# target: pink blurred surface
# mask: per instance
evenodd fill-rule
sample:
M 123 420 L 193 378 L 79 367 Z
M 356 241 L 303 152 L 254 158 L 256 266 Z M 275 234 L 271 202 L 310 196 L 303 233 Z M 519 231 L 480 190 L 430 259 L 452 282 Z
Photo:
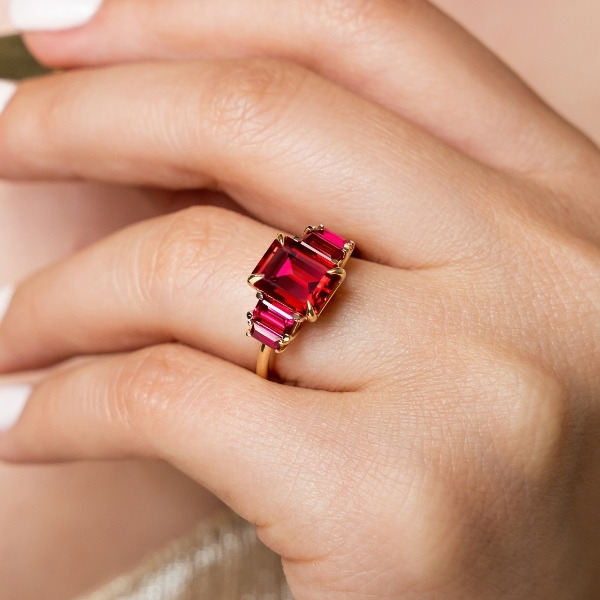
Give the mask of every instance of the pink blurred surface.
M 0 5 L 0 35 L 11 31 L 12 28 L 9 22 L 8 13 L 8 0 L 1 0 Z
M 0 285 L 14 282 L 41 266 L 84 247 L 96 239 L 135 221 L 157 215 L 157 208 L 136 190 L 125 191 L 107 186 L 84 184 L 13 184 L 0 182 Z

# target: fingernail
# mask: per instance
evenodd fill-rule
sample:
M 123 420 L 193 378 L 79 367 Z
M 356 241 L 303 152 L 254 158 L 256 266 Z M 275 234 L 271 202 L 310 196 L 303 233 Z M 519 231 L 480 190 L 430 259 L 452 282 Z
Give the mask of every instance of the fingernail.
M 13 25 L 18 29 L 24 31 L 33 31 L 37 30 L 48 31 L 55 31 L 73 28 L 84 25 L 92 19 L 102 5 L 102 0 L 11 0 L 10 9 L 10 17 Z
M 10 305 L 15 289 L 14 287 L 9 285 L 9 286 L 0 287 L 0 324 L 3 319 Z
M 0 114 L 2 113 L 16 92 L 17 90 L 17 86 L 14 82 L 7 80 L 0 79 Z
M 32 392 L 32 387 L 25 385 L 10 385 L 6 386 L 0 386 L 0 432 L 8 430 L 13 427 L 20 417 L 27 402 Z

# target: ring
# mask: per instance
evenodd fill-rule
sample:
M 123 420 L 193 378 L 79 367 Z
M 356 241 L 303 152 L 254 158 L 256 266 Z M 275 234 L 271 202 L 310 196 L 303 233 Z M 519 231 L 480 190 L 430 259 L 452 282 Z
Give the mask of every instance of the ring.
M 256 290 L 258 302 L 253 312 L 247 313 L 249 329 L 247 335 L 258 340 L 261 344 L 256 367 L 256 374 L 268 380 L 272 372 L 275 355 L 284 351 L 292 340 L 296 337 L 303 323 L 316 321 L 334 294 L 343 282 L 346 275 L 345 266 L 355 248 L 355 243 L 341 237 L 320 225 L 307 227 L 302 236 L 292 238 L 279 234 L 248 278 L 248 284 Z

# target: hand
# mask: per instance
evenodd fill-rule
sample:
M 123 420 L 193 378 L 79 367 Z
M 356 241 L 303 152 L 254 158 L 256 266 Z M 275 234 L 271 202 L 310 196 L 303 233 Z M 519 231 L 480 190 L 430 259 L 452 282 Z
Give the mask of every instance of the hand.
M 251 217 L 202 206 L 135 226 L 22 283 L 0 329 L 0 365 L 5 372 L 36 367 L 81 354 L 113 353 L 61 371 L 37 386 L 16 426 L 0 438 L 0 457 L 13 462 L 132 456 L 163 457 L 206 486 L 257 526 L 262 539 L 281 555 L 296 600 L 319 598 L 592 598 L 598 594 L 598 466 L 600 303 L 600 233 L 598 149 L 547 108 L 477 43 L 425 3 L 358 2 L 305 4 L 265 2 L 260 11 L 241 1 L 226 6 L 115 0 L 106 4 L 90 26 L 63 36 L 50 56 L 48 37 L 31 41 L 54 62 L 98 64 L 130 60 L 132 64 L 71 73 L 25 84 L 0 119 L 0 175 L 18 177 L 78 177 L 179 188 L 210 187 L 225 191 L 247 209 Z M 245 314 L 253 300 L 243 281 L 280 227 L 293 233 L 318 220 L 358 242 L 362 260 L 351 260 L 348 280 L 323 318 L 277 359 L 280 376 L 297 387 L 262 381 L 250 372 L 258 348 L 243 336 Z M 134 36 L 120 24 L 141 23 Z
M 220 507 L 214 498 L 196 483 L 162 461 L 125 460 L 121 461 L 80 461 L 49 466 L 15 465 L 0 463 L 0 598 L 14 600 L 38 599 L 43 588 L 43 600 L 62 600 L 75 597 L 119 575 L 177 537 L 188 534 L 195 524 Z M 56 184 L 40 183 L 32 185 L 0 183 L 0 283 L 17 280 L 126 224 L 159 213 L 151 194 L 137 190 L 112 186 L 75 183 Z M 0 398 L 0 422 L 4 406 Z M 0 386 L 8 381 L 0 378 Z

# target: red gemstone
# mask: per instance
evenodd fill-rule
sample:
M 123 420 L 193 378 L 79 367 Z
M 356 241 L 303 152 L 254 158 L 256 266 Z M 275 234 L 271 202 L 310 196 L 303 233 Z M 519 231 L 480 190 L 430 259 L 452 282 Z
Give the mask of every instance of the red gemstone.
M 346 240 L 329 230 L 324 228 L 317 228 L 306 233 L 302 238 L 301 243 L 320 253 L 327 258 L 337 263 L 342 260 L 345 254 L 344 247 Z
M 303 316 L 307 314 L 308 302 L 312 305 L 317 315 L 341 283 L 341 275 L 328 273 L 329 270 L 335 268 L 335 264 L 324 256 L 318 254 L 291 238 L 286 237 L 283 245 L 275 240 L 252 273 L 265 276 L 254 284 L 257 289 L 270 299 L 283 304 Z
M 296 322 L 293 317 L 288 308 L 278 303 L 270 302 L 264 299 L 259 301 L 253 312 L 251 322 L 252 323 L 250 333 L 252 337 L 274 349 L 279 349 L 279 342 L 283 340 L 284 335 L 292 335 L 296 326 Z

